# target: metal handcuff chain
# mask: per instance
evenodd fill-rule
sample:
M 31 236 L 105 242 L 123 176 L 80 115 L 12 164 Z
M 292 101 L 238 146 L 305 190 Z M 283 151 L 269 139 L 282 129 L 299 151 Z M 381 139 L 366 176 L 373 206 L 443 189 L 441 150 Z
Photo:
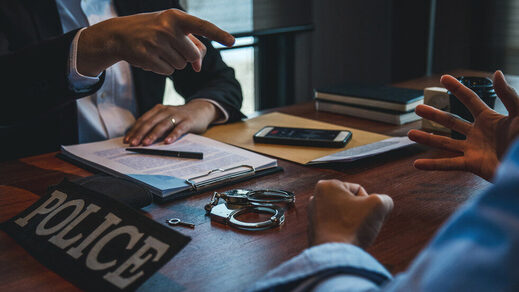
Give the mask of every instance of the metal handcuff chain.
M 285 220 L 285 209 L 274 204 L 293 204 L 295 201 L 295 195 L 291 192 L 280 190 L 256 190 L 236 189 L 221 193 L 215 192 L 212 197 L 210 203 L 204 206 L 206 211 L 214 221 L 222 223 L 238 229 L 247 230 L 262 230 L 276 227 L 282 225 Z M 248 213 L 265 213 L 273 215 L 268 220 L 259 222 L 244 222 L 237 219 L 237 217 Z M 219 204 L 220 199 L 224 200 L 225 204 Z

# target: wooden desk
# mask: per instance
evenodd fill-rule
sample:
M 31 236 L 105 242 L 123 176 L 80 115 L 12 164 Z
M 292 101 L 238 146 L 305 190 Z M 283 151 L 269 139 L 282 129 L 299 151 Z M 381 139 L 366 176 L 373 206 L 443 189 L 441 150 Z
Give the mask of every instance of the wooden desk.
M 271 175 L 235 185 L 234 187 L 261 188 L 280 188 L 294 191 L 297 196 L 295 207 L 288 211 L 285 224 L 281 228 L 259 232 L 239 231 L 212 223 L 202 207 L 209 201 L 210 192 L 162 205 L 153 205 L 144 209 L 146 215 L 162 223 L 166 218 L 179 217 L 186 221 L 196 223 L 196 229 L 176 228 L 181 232 L 192 237 L 192 242 L 140 288 L 172 291 L 186 289 L 192 291 L 241 291 L 267 272 L 284 261 L 298 254 L 308 246 L 306 233 L 307 223 L 307 202 L 316 182 L 321 179 L 337 179 L 360 183 L 370 192 L 390 194 L 395 203 L 395 208 L 375 243 L 368 251 L 379 260 L 393 273 L 403 271 L 432 237 L 440 225 L 470 196 L 489 185 L 487 182 L 469 173 L 455 172 L 428 172 L 415 170 L 412 165 L 415 159 L 425 157 L 439 157 L 447 154 L 441 150 L 425 149 L 406 149 L 387 155 L 345 165 L 305 167 L 281 160 L 278 164 L 284 168 L 284 172 Z M 55 157 L 53 153 L 8 162 L 0 163 L 0 221 L 5 221 L 30 205 L 45 193 L 47 186 L 58 183 L 65 177 L 72 178 L 86 176 L 91 174 Z M 0 231 L 0 290 L 69 290 L 77 288 L 41 265 L 4 233 Z M 277 109 L 277 111 L 304 117 L 391 135 L 405 135 L 409 129 L 421 127 L 419 121 L 401 127 L 339 115 L 314 111 L 312 102 Z M 422 88 L 426 85 L 439 85 L 437 76 L 400 84 L 407 87 Z

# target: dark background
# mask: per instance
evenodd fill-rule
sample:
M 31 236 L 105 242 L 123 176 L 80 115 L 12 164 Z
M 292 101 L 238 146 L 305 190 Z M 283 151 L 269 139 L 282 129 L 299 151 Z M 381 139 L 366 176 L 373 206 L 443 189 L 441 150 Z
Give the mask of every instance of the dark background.
M 514 22 L 517 0 L 484 1 L 480 0 L 434 0 L 436 14 L 430 27 L 431 0 L 422 1 L 410 0 L 377 1 L 329 0 L 253 0 L 254 30 L 262 31 L 274 28 L 298 26 L 308 24 L 313 28 L 292 33 L 258 37 L 258 56 L 256 60 L 259 79 L 257 97 L 260 109 L 311 100 L 314 88 L 338 83 L 355 81 L 381 83 L 391 83 L 419 77 L 433 73 L 442 73 L 459 68 L 491 71 L 502 69 L 507 74 L 519 74 L 519 70 L 515 64 L 513 41 L 519 29 L 514 27 Z M 429 44 L 429 33 L 432 27 L 433 42 Z M 428 66 L 428 55 L 433 56 Z

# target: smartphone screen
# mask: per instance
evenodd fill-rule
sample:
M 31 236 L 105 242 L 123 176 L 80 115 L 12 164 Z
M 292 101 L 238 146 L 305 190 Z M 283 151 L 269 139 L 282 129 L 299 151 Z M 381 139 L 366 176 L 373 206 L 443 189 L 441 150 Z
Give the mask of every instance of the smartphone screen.
M 296 139 L 315 140 L 320 140 L 333 141 L 340 131 L 330 130 L 307 129 L 293 128 L 283 128 L 275 127 L 269 132 L 264 137 L 288 138 Z
M 284 127 L 266 126 L 256 133 L 253 137 L 254 141 L 258 143 L 268 143 L 277 144 L 324 147 L 344 147 L 351 138 L 351 132 L 346 130 L 336 130 L 316 129 L 294 128 Z

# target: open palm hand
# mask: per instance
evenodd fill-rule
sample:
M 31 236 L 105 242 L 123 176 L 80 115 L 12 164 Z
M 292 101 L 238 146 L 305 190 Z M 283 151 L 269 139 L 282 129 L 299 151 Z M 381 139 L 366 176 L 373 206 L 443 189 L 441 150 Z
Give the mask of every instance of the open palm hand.
M 501 70 L 494 73 L 494 88 L 497 94 L 509 112 L 508 116 L 501 115 L 488 107 L 476 94 L 449 75 L 442 76 L 441 83 L 461 101 L 470 111 L 474 118 L 474 123 L 467 122 L 454 115 L 426 105 L 421 105 L 416 108 L 416 113 L 423 118 L 431 120 L 466 136 L 466 140 L 457 140 L 442 136 L 427 133 L 417 130 L 411 130 L 408 134 L 410 139 L 419 143 L 460 153 L 460 155 L 452 158 L 426 159 L 417 159 L 414 164 L 416 168 L 424 170 L 458 170 L 469 171 L 489 181 L 492 179 L 502 157 L 507 149 L 519 134 L 519 97 L 513 88 L 508 85 Z

